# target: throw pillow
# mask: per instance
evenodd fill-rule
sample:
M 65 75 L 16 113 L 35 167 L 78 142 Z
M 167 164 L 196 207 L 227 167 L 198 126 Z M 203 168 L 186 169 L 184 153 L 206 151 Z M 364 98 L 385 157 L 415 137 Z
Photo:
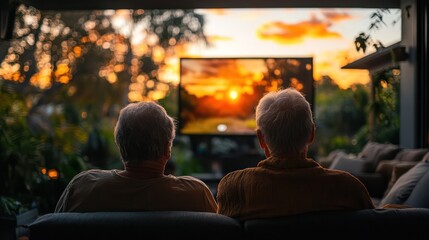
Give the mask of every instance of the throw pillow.
M 380 173 L 388 179 L 390 180 L 392 177 L 393 170 L 395 166 L 399 163 L 399 160 L 395 160 L 384 160 L 380 161 L 376 169 L 376 173 Z
M 370 164 L 366 159 L 355 157 L 349 157 L 346 155 L 338 155 L 334 160 L 329 168 L 339 170 L 346 171 L 352 174 L 357 174 L 362 173 L 366 169 L 368 164 Z
M 429 170 L 429 161 L 423 160 L 409 170 L 400 177 L 398 179 L 384 198 L 380 202 L 380 206 L 388 204 L 404 204 L 410 195 L 416 185 L 419 181 Z
M 424 148 L 420 148 L 422 149 L 404 149 L 398 153 L 395 157 L 396 160 L 402 161 L 417 162 L 421 160 L 422 160 L 423 156 L 428 152 L 428 149 Z
M 401 151 L 401 149 L 398 145 L 383 143 L 371 142 L 370 140 L 365 146 L 359 155 L 359 157 L 366 159 L 367 159 L 367 163 L 368 162 L 363 170 L 365 172 L 375 172 L 376 168 L 378 164 L 381 160 L 387 160 L 394 159 L 397 153 Z
M 409 197 L 405 202 L 404 204 L 414 207 L 419 208 L 429 208 L 429 190 L 428 192 L 429 186 L 429 172 L 427 172 L 419 181 L 413 190 Z
M 419 163 L 417 162 L 398 162 L 397 164 L 392 166 L 391 176 L 388 182 L 388 185 L 385 191 L 384 196 L 386 196 L 390 191 L 390 190 L 399 178 L 405 173 Z

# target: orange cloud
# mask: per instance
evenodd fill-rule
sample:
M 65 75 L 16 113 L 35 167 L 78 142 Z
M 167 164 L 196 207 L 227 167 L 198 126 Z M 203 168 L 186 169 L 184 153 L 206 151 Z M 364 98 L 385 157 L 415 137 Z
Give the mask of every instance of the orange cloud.
M 258 28 L 256 33 L 259 38 L 265 40 L 271 40 L 281 44 L 295 44 L 304 42 L 307 39 L 318 39 L 335 38 L 339 38 L 342 36 L 338 33 L 330 30 L 329 31 L 330 23 L 320 21 L 314 17 L 310 20 L 297 23 L 293 24 L 289 24 L 282 22 L 270 22 L 263 25 Z
M 337 22 L 350 19 L 354 18 L 350 15 L 351 14 L 345 12 L 341 12 L 331 11 L 326 10 L 322 12 L 326 19 L 331 22 Z
M 199 97 L 207 95 L 213 95 L 218 92 L 224 92 L 229 89 L 233 89 L 240 93 L 253 91 L 252 85 L 254 81 L 260 81 L 262 72 L 266 70 L 265 62 L 261 59 L 209 59 L 188 59 L 181 62 L 181 80 L 187 91 Z

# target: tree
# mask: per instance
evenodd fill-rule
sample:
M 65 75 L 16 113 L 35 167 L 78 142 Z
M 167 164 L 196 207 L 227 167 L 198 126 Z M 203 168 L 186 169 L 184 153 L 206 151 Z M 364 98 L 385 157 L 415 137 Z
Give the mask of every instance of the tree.
M 336 149 L 342 149 L 351 152 L 357 152 L 363 144 L 361 140 L 356 136 L 367 123 L 367 109 L 369 92 L 366 86 L 358 84 L 346 89 L 340 89 L 329 76 L 324 76 L 318 83 L 317 87 L 315 105 L 315 115 L 317 136 L 315 141 L 316 151 L 320 156 L 326 156 L 332 151 Z
M 367 126 L 361 129 L 359 139 L 363 139 L 364 134 L 367 140 L 382 142 L 387 142 L 395 144 L 399 144 L 399 90 L 400 71 L 398 65 L 397 67 L 395 56 L 392 56 L 395 66 L 387 69 L 384 69 L 372 74 L 373 93 L 372 100 L 369 107 L 368 112 L 370 119 Z M 361 49 L 365 53 L 367 48 L 370 46 L 374 47 L 376 51 L 384 48 L 384 45 L 378 40 L 376 40 L 371 37 L 371 33 L 384 27 L 388 26 L 383 19 L 386 14 L 393 14 L 389 9 L 383 8 L 378 8 L 370 15 L 371 22 L 367 33 L 361 32 L 355 40 L 355 46 L 358 53 Z M 401 18 L 401 12 L 400 10 L 395 13 L 398 17 L 390 24 L 395 25 Z M 409 9 L 405 8 L 406 14 L 409 14 Z
M 207 43 L 203 30 L 204 18 L 193 10 L 134 10 L 63 12 L 41 12 L 34 8 L 21 5 L 18 9 L 16 21 L 15 37 L 11 42 L 7 55 L 1 64 L 0 75 L 6 84 L 13 85 L 21 94 L 25 95 L 30 103 L 30 108 L 27 116 L 31 128 L 37 131 L 48 132 L 52 137 L 54 128 L 51 114 L 46 113 L 47 107 L 60 111 L 68 108 L 66 123 L 96 128 L 102 118 L 116 116 L 117 110 L 126 103 L 148 99 L 158 100 L 166 97 L 175 86 L 166 79 L 161 79 L 158 74 L 165 66 L 165 62 L 174 55 L 176 51 L 184 48 L 188 42 L 200 41 Z M 87 131 L 97 132 L 93 128 Z
M 382 142 L 388 142 L 394 144 L 399 144 L 399 139 L 400 119 L 399 114 L 400 96 L 400 72 L 398 68 L 392 68 L 376 73 L 372 76 L 375 92 L 375 98 L 371 107 L 374 114 L 374 127 L 372 135 L 373 141 Z
M 114 160 L 119 163 L 117 152 L 109 152 L 114 141 L 112 131 L 115 118 L 119 110 L 127 103 L 146 99 L 159 100 L 167 97 L 176 85 L 168 79 L 163 78 L 160 73 L 167 67 L 166 62 L 176 55 L 176 51 L 182 51 L 189 42 L 201 41 L 207 43 L 203 30 L 204 18 L 193 10 L 134 10 L 43 12 L 20 4 L 17 13 L 14 36 L 6 50 L 1 49 L 7 53 L 0 66 L 0 83 L 7 88 L 12 88 L 15 93 L 23 98 L 27 110 L 18 113 L 25 117 L 28 129 L 43 146 L 41 150 L 42 158 L 38 166 L 59 171 L 60 180 L 67 181 L 78 172 L 92 164 L 96 167 L 107 167 Z M 9 103 L 2 101 L 0 107 Z M 93 153 L 110 155 L 104 157 Z M 16 149 L 17 153 L 23 149 Z

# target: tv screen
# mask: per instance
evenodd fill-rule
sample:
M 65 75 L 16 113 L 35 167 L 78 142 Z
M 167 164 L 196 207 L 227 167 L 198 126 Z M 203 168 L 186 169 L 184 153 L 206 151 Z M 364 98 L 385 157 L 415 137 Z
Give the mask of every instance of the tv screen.
M 179 119 L 178 133 L 186 135 L 255 135 L 256 122 L 255 117 L 255 109 L 260 98 L 268 92 L 288 87 L 293 87 L 302 92 L 313 107 L 313 98 L 314 94 L 312 58 L 301 58 L 288 57 L 284 58 L 180 58 L 179 108 Z

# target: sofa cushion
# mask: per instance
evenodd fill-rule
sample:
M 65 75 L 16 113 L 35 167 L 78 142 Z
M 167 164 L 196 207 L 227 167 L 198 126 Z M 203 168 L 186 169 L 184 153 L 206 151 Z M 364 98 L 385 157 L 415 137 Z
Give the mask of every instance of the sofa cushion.
M 340 149 L 336 149 L 336 150 L 331 151 L 328 156 L 320 158 L 319 159 L 319 163 L 322 167 L 329 168 L 332 164 L 335 159 L 336 158 L 341 155 L 342 156 L 346 156 L 347 154 L 344 150 Z
M 359 157 L 362 158 L 367 159 L 369 162 L 366 167 L 367 168 L 363 171 L 370 172 L 374 172 L 378 164 L 381 160 L 385 160 L 394 159 L 397 154 L 401 151 L 401 149 L 398 145 L 392 144 L 388 144 L 373 142 L 369 141 L 365 146 L 359 154 Z
M 391 179 L 394 167 L 398 164 L 400 163 L 400 161 L 396 159 L 392 160 L 381 160 L 378 165 L 376 169 L 376 173 L 379 173 L 386 177 L 386 179 Z
M 364 172 L 369 168 L 368 165 L 373 165 L 366 159 L 354 157 L 350 157 L 346 155 L 338 155 L 334 160 L 330 166 L 331 169 L 341 170 L 346 171 L 352 174 L 358 174 Z
M 429 161 L 424 159 L 409 170 L 401 176 L 398 179 L 394 184 L 386 195 L 380 202 L 380 206 L 387 204 L 404 204 L 410 195 L 417 184 L 422 178 L 429 170 Z
M 422 149 L 402 149 L 395 157 L 396 160 L 400 161 L 404 161 L 417 162 L 421 160 L 422 160 L 423 156 L 428 152 L 428 149 L 424 148 L 420 148 Z
M 123 239 L 150 239 L 154 237 L 161 239 L 224 239 L 226 235 L 234 239 L 241 239 L 243 229 L 238 221 L 232 218 L 215 213 L 203 212 L 169 211 L 161 211 L 157 212 L 98 212 L 76 213 L 64 212 L 66 213 L 55 213 L 45 214 L 29 225 L 31 240 L 55 240 L 60 239 L 65 240 L 88 239 L 112 240 Z
M 396 155 L 401 149 L 398 145 L 373 142 L 369 141 L 364 147 L 360 153 L 359 152 L 359 157 L 370 159 L 378 160 L 389 159 L 393 159 Z
M 401 176 L 412 168 L 420 162 L 399 162 L 396 164 L 392 165 L 392 169 L 391 172 L 390 177 L 388 180 L 388 184 L 385 190 L 384 195 L 385 197 L 390 191 L 390 190 L 396 182 Z
M 429 170 L 419 181 L 414 188 L 409 197 L 404 203 L 406 205 L 415 207 L 420 208 L 429 208 Z

